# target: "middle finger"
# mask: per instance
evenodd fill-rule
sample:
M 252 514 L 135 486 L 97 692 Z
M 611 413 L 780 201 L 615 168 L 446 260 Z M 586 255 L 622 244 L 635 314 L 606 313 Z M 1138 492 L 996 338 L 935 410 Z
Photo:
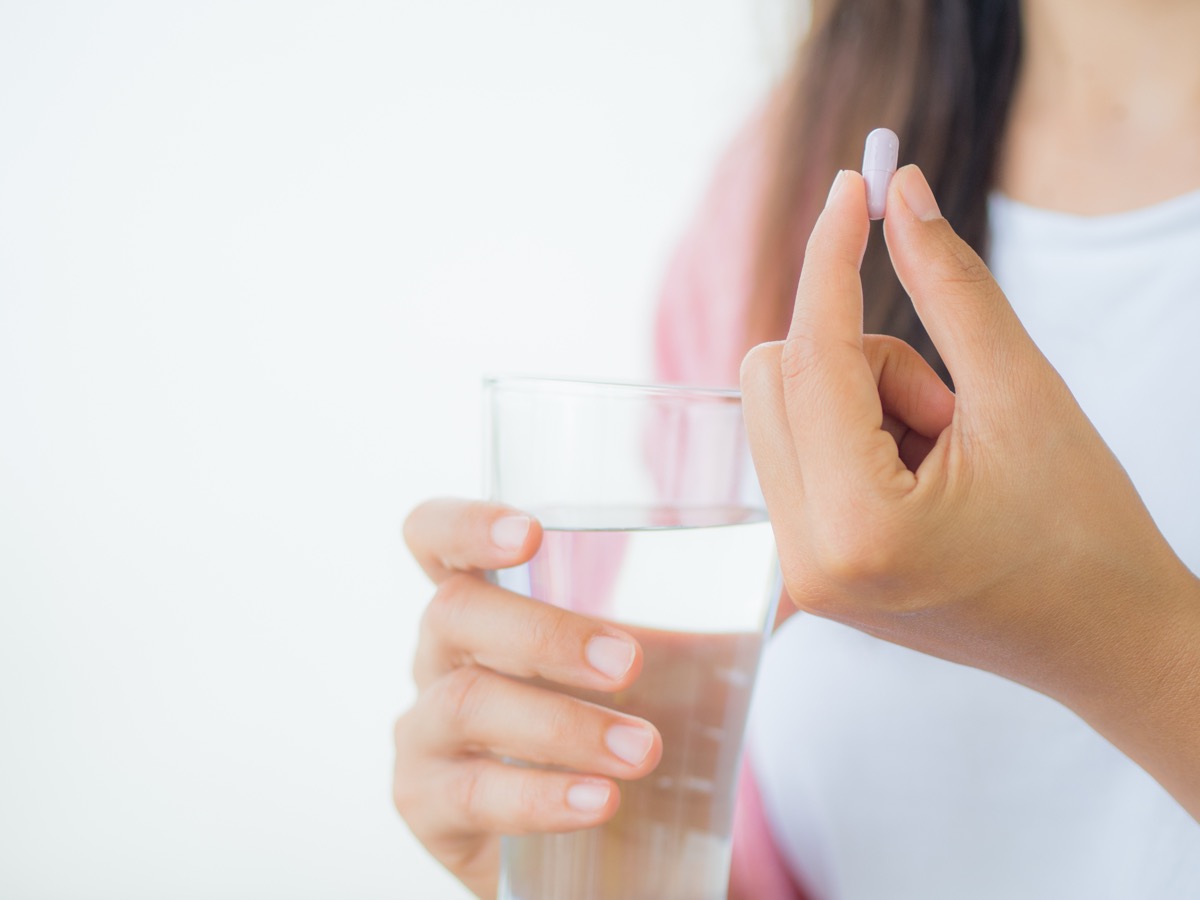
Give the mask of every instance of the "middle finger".
M 413 739 L 440 753 L 490 754 L 537 764 L 626 779 L 638 778 L 652 771 L 662 756 L 662 740 L 656 728 L 648 722 L 551 690 L 514 680 L 479 667 L 463 667 L 442 679 L 421 698 L 417 729 Z
M 472 573 L 458 573 L 443 581 L 421 620 L 421 636 L 414 665 L 414 678 L 421 689 L 458 667 L 475 664 L 520 678 L 537 678 L 572 687 L 611 692 L 632 684 L 642 668 L 642 648 L 632 636 L 614 626 L 503 589 Z

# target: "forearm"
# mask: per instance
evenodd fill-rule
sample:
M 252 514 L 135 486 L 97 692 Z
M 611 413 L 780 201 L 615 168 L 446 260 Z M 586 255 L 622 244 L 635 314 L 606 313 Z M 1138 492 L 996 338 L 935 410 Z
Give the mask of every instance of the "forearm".
M 1065 677 L 1057 690 L 1051 692 L 1153 777 L 1195 818 L 1200 822 L 1200 581 L 1176 561 L 1152 596 L 1128 598 L 1124 619 L 1108 623 L 1109 636 L 1081 649 L 1087 658 L 1075 669 L 1079 677 Z

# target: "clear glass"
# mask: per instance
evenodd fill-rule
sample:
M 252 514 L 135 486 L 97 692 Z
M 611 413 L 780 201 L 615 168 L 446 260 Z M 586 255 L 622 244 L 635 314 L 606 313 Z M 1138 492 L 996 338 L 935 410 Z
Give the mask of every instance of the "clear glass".
M 616 623 L 639 638 L 645 651 L 642 674 L 630 689 L 614 694 L 570 690 L 573 695 L 650 720 L 663 734 L 664 755 L 656 770 L 644 779 L 621 783 L 621 810 L 604 826 L 568 833 L 503 838 L 501 900 L 703 900 L 727 896 L 733 804 L 746 715 L 761 650 L 780 590 L 773 538 L 748 451 L 738 392 L 730 391 L 515 378 L 486 382 L 488 497 L 537 514 L 545 530 L 542 548 L 529 564 L 491 574 L 498 584 L 542 601 Z

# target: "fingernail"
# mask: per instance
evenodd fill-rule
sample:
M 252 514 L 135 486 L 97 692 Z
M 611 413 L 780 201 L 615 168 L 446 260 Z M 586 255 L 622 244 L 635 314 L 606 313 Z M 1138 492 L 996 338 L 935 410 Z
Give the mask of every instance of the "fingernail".
M 605 735 L 605 742 L 609 749 L 619 758 L 629 764 L 635 766 L 641 763 L 647 756 L 653 744 L 653 734 L 647 729 L 642 727 L 623 725 L 614 725 L 608 729 Z
M 899 191 L 905 203 L 917 218 L 923 221 L 930 221 L 941 216 L 940 210 L 932 192 L 922 172 L 914 166 L 911 171 L 905 173 L 899 184 Z
M 495 545 L 499 548 L 506 551 L 515 551 L 522 547 L 528 534 L 531 524 L 531 519 L 526 516 L 509 516 L 498 519 L 491 527 L 491 537 Z
M 608 801 L 610 794 L 610 789 L 609 785 L 587 782 L 582 782 L 573 785 L 567 790 L 566 801 L 569 807 L 579 812 L 594 812 L 604 807 Z
M 629 670 L 633 663 L 637 651 L 634 645 L 623 639 L 605 635 L 597 635 L 590 639 L 585 648 L 585 657 L 592 667 L 609 678 L 616 680 L 622 678 Z
M 832 183 L 825 205 L 827 207 L 839 191 L 844 179 L 845 170 L 839 170 L 836 175 Z

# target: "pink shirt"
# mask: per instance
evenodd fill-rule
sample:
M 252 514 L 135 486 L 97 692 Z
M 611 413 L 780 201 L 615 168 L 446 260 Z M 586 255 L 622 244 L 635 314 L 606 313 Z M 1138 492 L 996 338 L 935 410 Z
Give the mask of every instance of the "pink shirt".
M 663 382 L 707 386 L 737 386 L 745 335 L 745 321 L 752 283 L 753 239 L 765 162 L 764 132 L 757 122 L 743 131 L 721 159 L 710 187 L 693 222 L 668 267 L 656 323 L 655 346 L 658 378 Z M 794 900 L 802 897 L 770 833 L 758 788 L 746 754 L 744 758 L 735 815 L 730 897 L 739 900 Z
M 717 387 L 737 387 L 744 340 L 746 314 L 752 282 L 753 249 L 751 240 L 756 224 L 761 180 L 765 165 L 765 148 L 761 127 L 749 127 L 739 134 L 718 164 L 715 175 L 690 228 L 686 232 L 669 265 L 664 282 L 656 324 L 655 347 L 658 377 L 664 382 Z

